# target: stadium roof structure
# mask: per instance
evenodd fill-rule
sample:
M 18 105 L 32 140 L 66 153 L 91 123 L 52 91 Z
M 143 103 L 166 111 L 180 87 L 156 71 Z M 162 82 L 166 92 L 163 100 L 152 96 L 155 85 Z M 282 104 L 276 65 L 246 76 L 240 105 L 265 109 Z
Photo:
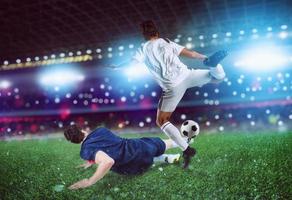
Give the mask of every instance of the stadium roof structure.
M 0 23 L 1 23 L 0 40 L 0 61 L 19 58 L 23 58 L 40 55 L 39 56 L 53 53 L 75 51 L 86 48 L 93 48 L 109 46 L 115 43 L 116 41 L 140 37 L 138 24 L 143 20 L 148 19 L 153 19 L 159 27 L 162 34 L 166 34 L 169 37 L 179 34 L 185 34 L 189 33 L 196 34 L 197 31 L 204 32 L 208 32 L 215 30 L 218 32 L 231 31 L 236 28 L 253 28 L 253 26 L 272 25 L 279 25 L 282 23 L 290 24 L 292 20 L 291 11 L 291 5 L 289 0 L 262 0 L 258 1 L 250 0 L 204 0 L 200 1 L 190 0 L 86 0 L 79 1 L 75 0 L 70 1 L 66 0 L 26 0 L 22 1 L 10 0 L 1 0 Z

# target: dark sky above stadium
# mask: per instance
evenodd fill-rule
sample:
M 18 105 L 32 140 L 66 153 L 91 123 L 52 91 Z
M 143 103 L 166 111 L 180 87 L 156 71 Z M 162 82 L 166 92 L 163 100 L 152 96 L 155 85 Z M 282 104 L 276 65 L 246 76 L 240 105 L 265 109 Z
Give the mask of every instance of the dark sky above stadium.
M 138 24 L 145 19 L 153 19 L 160 28 L 161 33 L 169 37 L 181 33 L 191 33 L 196 34 L 197 31 L 204 32 L 215 30 L 218 32 L 231 31 L 239 26 L 249 28 L 269 23 L 269 25 L 278 25 L 284 21 L 289 24 L 292 20 L 291 13 L 291 6 L 288 0 L 262 0 L 258 1 L 250 0 L 205 0 L 201 1 L 187 0 L 98 0 L 76 0 L 72 1 L 64 0 L 26 0 L 22 1 L 12 0 L 1 0 L 0 21 L 1 26 L 0 37 L 0 57 L 1 61 L 8 59 L 24 58 L 30 56 L 42 55 L 55 52 L 70 51 L 75 51 L 85 47 L 88 48 L 100 46 L 102 47 L 110 45 L 121 39 L 125 40 L 131 38 L 136 38 L 140 37 Z

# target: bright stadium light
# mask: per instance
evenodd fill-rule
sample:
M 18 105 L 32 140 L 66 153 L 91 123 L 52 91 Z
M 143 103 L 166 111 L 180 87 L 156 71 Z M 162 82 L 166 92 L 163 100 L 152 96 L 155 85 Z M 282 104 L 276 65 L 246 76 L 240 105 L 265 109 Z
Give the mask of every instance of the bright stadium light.
M 74 84 L 82 81 L 86 78 L 85 77 L 80 71 L 75 68 L 71 66 L 63 65 L 57 65 L 59 66 L 54 66 L 49 68 L 42 72 L 39 78 L 40 83 L 45 86 L 51 86 L 52 88 L 69 87 Z
M 289 60 L 287 55 L 278 48 L 274 46 L 263 46 L 245 51 L 241 57 L 234 64 L 235 66 L 254 71 L 265 71 L 269 70 L 278 69 L 288 63 Z
M 133 65 L 126 68 L 125 69 L 125 73 L 128 77 L 129 78 L 139 78 L 144 77 L 149 75 L 149 72 L 146 66 L 142 63 L 138 63 L 138 64 Z
M 281 29 L 284 30 L 285 30 L 289 27 L 287 25 L 283 24 L 282 26 L 281 24 Z
M 279 36 L 282 40 L 283 39 L 287 38 L 288 34 L 286 31 L 281 31 L 283 32 L 280 32 Z
M 255 34 L 259 31 L 257 29 L 253 28 L 252 31 L 253 34 Z
M 191 49 L 192 47 L 192 43 L 187 43 L 186 46 L 187 49 Z
M 216 34 L 212 34 L 212 38 L 214 38 L 214 39 L 218 37 L 218 35 Z
M 11 83 L 10 82 L 6 80 L 2 80 L 1 82 L 0 80 L 0 88 L 2 89 L 6 89 L 10 87 L 11 85 Z

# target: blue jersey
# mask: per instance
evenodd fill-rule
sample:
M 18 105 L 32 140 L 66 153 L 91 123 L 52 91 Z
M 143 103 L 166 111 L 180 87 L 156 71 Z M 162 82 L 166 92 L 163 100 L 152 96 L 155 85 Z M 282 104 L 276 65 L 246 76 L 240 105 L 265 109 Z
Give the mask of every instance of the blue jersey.
M 102 151 L 109 155 L 115 162 L 111 169 L 111 170 L 120 174 L 138 174 L 142 173 L 146 170 L 152 165 L 154 157 L 159 156 L 163 154 L 165 150 L 165 144 L 160 138 L 148 137 L 141 138 L 131 139 L 122 138 L 114 134 L 109 130 L 105 128 L 98 128 L 90 133 L 82 143 L 81 148 L 80 155 L 82 159 L 87 160 L 95 160 L 95 156 L 98 151 Z

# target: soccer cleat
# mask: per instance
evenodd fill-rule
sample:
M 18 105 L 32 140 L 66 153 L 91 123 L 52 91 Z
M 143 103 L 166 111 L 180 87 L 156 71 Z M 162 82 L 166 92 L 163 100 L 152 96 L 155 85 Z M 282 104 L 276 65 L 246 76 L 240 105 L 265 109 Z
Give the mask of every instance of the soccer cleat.
M 187 141 L 188 144 L 193 144 L 194 142 L 194 140 L 195 136 L 191 138 L 188 138 Z
M 180 154 L 175 154 L 173 155 L 168 155 L 165 159 L 166 162 L 170 164 L 177 163 L 178 163 L 180 158 Z
M 188 146 L 186 150 L 184 151 L 183 152 L 183 158 L 184 160 L 183 165 L 183 169 L 187 169 L 190 163 L 192 157 L 194 157 L 196 153 L 196 150 L 195 149 Z
M 213 54 L 209 57 L 205 59 L 204 58 L 203 64 L 210 67 L 216 67 L 219 63 L 221 61 L 228 55 L 228 52 L 225 50 L 222 50 L 218 51 Z

